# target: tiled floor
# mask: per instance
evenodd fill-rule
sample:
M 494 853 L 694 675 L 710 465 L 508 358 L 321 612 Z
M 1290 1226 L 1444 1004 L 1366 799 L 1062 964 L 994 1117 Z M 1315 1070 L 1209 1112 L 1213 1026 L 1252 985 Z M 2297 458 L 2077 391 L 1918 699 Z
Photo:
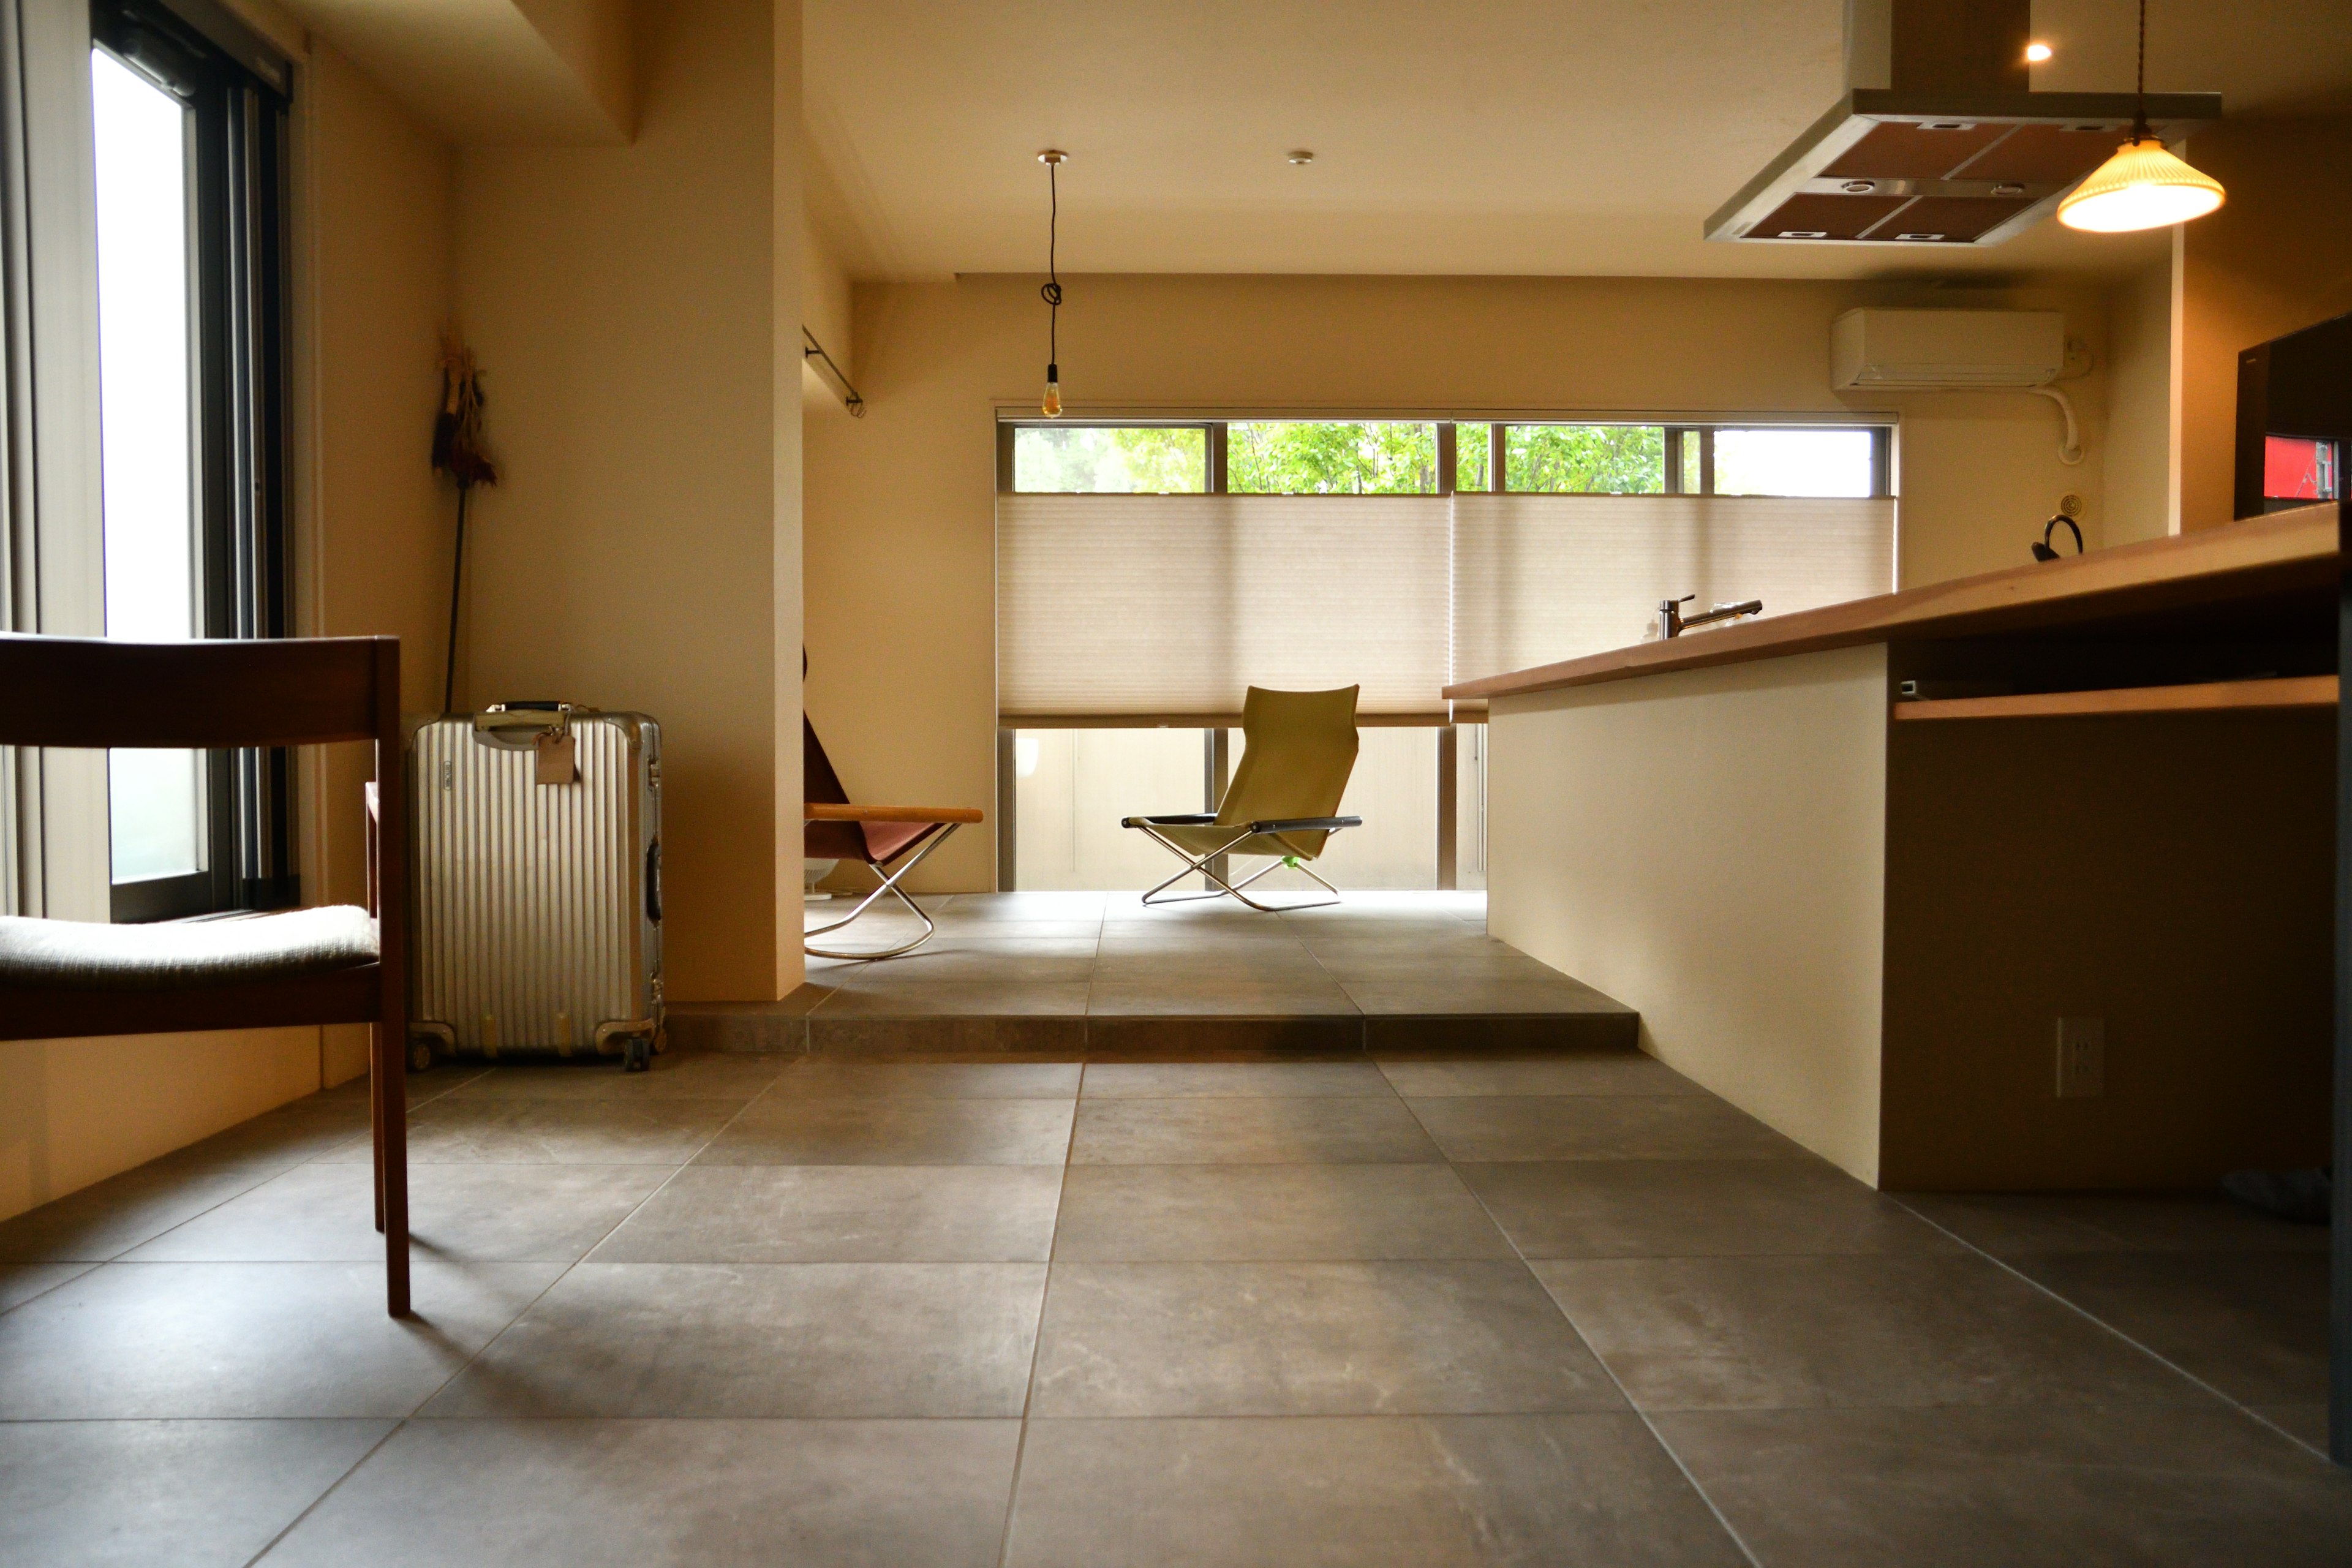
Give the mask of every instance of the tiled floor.
M 1131 893 L 1029 892 L 927 898 L 939 933 L 914 953 L 883 963 L 811 959 L 808 986 L 788 1003 L 761 1009 L 673 1009 L 671 1030 L 681 1042 L 723 1049 L 781 1049 L 844 1053 L 952 1049 L 1075 1052 L 1274 1050 L 1297 1053 L 1443 1048 L 1631 1047 L 1637 1021 L 1630 1009 L 1486 935 L 1483 893 L 1353 893 L 1338 905 L 1266 916 L 1225 900 L 1144 908 Z M 836 949 L 883 951 L 919 932 L 914 919 L 883 905 L 822 943 Z M 846 901 L 810 906 L 813 922 L 847 913 Z
M 364 1096 L 354 1087 L 319 1096 L 0 1227 L 0 1563 L 36 1564 L 2341 1564 L 2352 1559 L 2352 1480 L 2285 1433 L 2316 1440 L 2321 1237 L 2203 1202 L 1887 1197 L 1870 1193 L 1644 1058 L 1620 1052 L 1533 1060 L 930 1062 L 671 1055 L 636 1079 L 597 1066 L 436 1070 L 415 1085 L 416 1321 L 384 1318 L 362 1164 Z

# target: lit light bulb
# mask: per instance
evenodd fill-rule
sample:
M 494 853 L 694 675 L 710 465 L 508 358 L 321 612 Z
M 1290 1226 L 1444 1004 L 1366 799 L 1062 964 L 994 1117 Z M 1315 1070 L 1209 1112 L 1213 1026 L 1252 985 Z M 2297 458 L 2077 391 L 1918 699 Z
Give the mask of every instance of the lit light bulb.
M 2210 214 L 2224 203 L 2223 186 L 2167 151 L 2157 137 L 2143 135 L 2127 142 L 2062 202 L 2059 216 L 2063 225 L 2080 230 L 2105 233 L 2129 232 L 2172 226 Z
M 2033 42 L 2027 45 L 2024 51 L 2024 58 L 2029 62 L 2037 64 L 2046 62 L 2052 58 L 2053 51 L 2049 44 L 2042 42 Z
M 1058 417 L 1064 412 L 1058 379 L 1058 364 L 1049 364 L 1045 387 L 1042 405 L 1042 413 L 1048 417 Z

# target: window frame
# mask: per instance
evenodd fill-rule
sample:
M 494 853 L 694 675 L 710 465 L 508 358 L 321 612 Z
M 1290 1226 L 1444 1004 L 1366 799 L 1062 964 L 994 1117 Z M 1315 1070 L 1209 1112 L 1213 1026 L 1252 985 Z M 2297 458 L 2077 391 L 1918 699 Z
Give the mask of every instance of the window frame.
M 1000 415 L 997 423 L 997 489 L 999 493 L 1097 493 L 1072 491 L 1019 492 L 1013 487 L 1014 433 L 1023 428 L 1202 428 L 1207 433 L 1207 493 L 1271 495 L 1288 492 L 1234 492 L 1229 489 L 1228 424 L 1297 419 L 1301 422 L 1343 424 L 1406 423 L 1436 426 L 1436 489 L 1427 492 L 1392 492 L 1441 496 L 1456 494 L 1614 496 L 1655 494 L 1716 496 L 1714 450 L 1717 433 L 1721 430 L 1866 431 L 1872 438 L 1872 491 L 1865 500 L 1895 497 L 1893 462 L 1895 425 L 1885 418 L 1681 417 L 1417 418 L 1392 415 L 1322 416 L 1309 419 L 1277 413 L 1244 420 L 1091 416 L 1073 420 Z M 1515 489 L 1508 485 L 1507 433 L 1512 427 L 1620 426 L 1664 429 L 1664 489 L 1662 493 Z M 1484 426 L 1487 432 L 1487 489 L 1462 490 L 1458 483 L 1459 433 L 1462 426 Z M 1684 461 L 1691 443 L 1696 443 L 1699 489 L 1686 489 L 1683 481 Z M 1770 497 L 1727 496 L 1725 500 L 1765 500 Z
M 200 634 L 212 639 L 287 637 L 292 611 L 288 409 L 290 108 L 287 68 L 260 45 L 222 37 L 157 0 L 91 0 L 90 44 L 181 101 L 192 112 L 190 240 L 194 279 L 191 348 Z M 287 748 L 237 748 L 206 752 L 206 868 L 184 876 L 110 881 L 110 918 L 125 924 L 299 903 L 299 882 L 293 865 L 293 757 Z

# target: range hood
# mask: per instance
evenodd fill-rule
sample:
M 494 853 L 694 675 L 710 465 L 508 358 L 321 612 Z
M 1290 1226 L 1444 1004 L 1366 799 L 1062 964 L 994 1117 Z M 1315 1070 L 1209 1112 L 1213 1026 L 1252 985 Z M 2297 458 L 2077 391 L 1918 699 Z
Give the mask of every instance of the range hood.
M 1847 92 L 1706 223 L 1706 238 L 1744 243 L 1911 246 L 1995 245 L 2042 219 L 2070 188 L 2102 163 L 2130 135 L 2139 101 L 2132 92 L 2032 92 L 2024 52 L 2032 35 L 2030 0 L 1848 0 L 1846 24 Z M 2170 142 L 2221 114 L 2218 93 L 2170 93 L 2147 96 L 2145 113 L 2154 133 Z

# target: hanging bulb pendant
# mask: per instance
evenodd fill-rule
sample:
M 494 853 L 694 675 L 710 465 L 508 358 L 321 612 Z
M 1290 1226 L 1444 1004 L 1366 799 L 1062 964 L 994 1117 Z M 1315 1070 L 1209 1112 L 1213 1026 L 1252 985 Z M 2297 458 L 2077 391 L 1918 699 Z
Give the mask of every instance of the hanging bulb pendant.
M 1047 417 L 1059 417 L 1063 411 L 1057 364 L 1049 363 L 1042 405 L 1042 413 Z
M 1064 413 L 1058 373 L 1058 309 L 1063 300 L 1063 289 L 1058 280 L 1057 261 L 1058 218 L 1058 166 L 1067 159 L 1067 153 L 1053 148 L 1037 154 L 1040 162 L 1047 166 L 1049 176 L 1049 280 L 1039 289 L 1040 299 L 1049 307 L 1049 360 L 1041 409 L 1045 417 L 1057 418 Z

